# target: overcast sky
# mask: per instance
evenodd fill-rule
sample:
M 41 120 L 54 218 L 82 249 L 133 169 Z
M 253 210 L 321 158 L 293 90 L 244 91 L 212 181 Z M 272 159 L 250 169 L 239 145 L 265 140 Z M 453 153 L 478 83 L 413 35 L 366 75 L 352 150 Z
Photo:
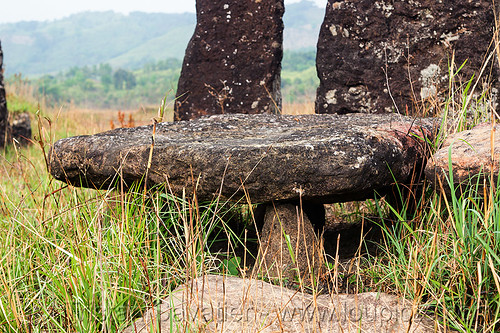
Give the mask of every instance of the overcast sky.
M 102 11 L 111 10 L 127 14 L 132 11 L 155 12 L 177 13 L 186 12 L 195 12 L 195 0 L 83 0 L 7 0 L 2 2 L 0 13 L 0 23 L 36 20 L 41 21 L 57 19 L 76 13 L 84 11 Z M 327 0 L 312 0 L 323 8 L 326 4 Z M 299 2 L 301 0 L 285 0 L 285 3 Z

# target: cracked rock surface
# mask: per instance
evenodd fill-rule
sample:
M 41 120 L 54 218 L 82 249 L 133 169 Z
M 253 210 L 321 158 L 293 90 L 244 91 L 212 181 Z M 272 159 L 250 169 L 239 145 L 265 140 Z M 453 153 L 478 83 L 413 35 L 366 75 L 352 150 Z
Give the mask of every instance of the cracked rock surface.
M 147 171 L 147 185 L 168 183 L 174 193 L 181 195 L 184 188 L 189 194 L 195 189 L 199 200 L 211 200 L 220 194 L 223 199 L 241 199 L 246 191 L 253 203 L 262 202 L 302 199 L 324 203 L 360 200 L 373 197 L 375 191 L 382 193 L 396 181 L 404 183 L 410 179 L 414 166 L 423 164 L 426 147 L 419 138 L 432 135 L 430 121 L 412 119 L 396 115 L 367 115 L 361 114 L 339 115 L 303 115 L 299 116 L 234 114 L 205 117 L 190 121 L 157 124 L 152 153 L 153 126 L 117 129 L 90 136 L 79 136 L 59 140 L 54 144 L 50 153 L 50 171 L 55 178 L 75 185 L 96 188 L 107 188 L 115 185 L 120 176 L 127 185 L 144 179 Z M 150 168 L 147 168 L 150 152 L 152 157 Z
M 163 332 L 199 331 L 206 332 L 333 332 L 373 332 L 418 333 L 435 332 L 438 328 L 436 323 L 429 319 L 413 312 L 411 302 L 393 295 L 377 292 L 354 294 L 324 294 L 315 296 L 288 289 L 258 280 L 240 278 L 232 276 L 224 276 L 206 275 L 190 281 L 174 290 L 158 307 L 149 310 L 139 319 L 123 331 L 123 333 L 141 333 L 154 332 L 153 326 Z

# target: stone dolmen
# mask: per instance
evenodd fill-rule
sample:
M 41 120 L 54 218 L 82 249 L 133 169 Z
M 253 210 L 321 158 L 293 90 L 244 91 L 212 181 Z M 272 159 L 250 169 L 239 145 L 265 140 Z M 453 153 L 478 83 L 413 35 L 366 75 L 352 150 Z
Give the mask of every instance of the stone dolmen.
M 264 210 L 262 239 L 266 249 L 263 260 L 269 264 L 267 274 L 281 276 L 281 265 L 272 265 L 283 244 L 280 236 L 285 232 L 294 243 L 302 243 L 302 238 L 315 249 L 315 236 L 312 225 L 324 221 L 323 203 L 341 202 L 373 198 L 376 191 L 380 196 L 390 191 L 395 182 L 409 183 L 416 167 L 422 169 L 426 152 L 425 138 L 431 136 L 431 125 L 426 121 L 412 119 L 395 114 L 377 115 L 356 114 L 342 115 L 302 115 L 298 116 L 227 114 L 200 118 L 195 120 L 164 123 L 148 126 L 118 129 L 90 136 L 83 136 L 61 139 L 54 144 L 50 154 L 50 171 L 55 178 L 73 185 L 106 190 L 122 181 L 127 187 L 136 182 L 145 182 L 147 186 L 166 183 L 175 195 L 195 193 L 199 201 L 210 201 L 217 198 L 237 201 L 246 196 L 245 202 L 260 203 L 273 207 Z M 312 268 L 321 266 L 321 255 L 307 249 L 307 243 L 297 250 L 312 257 L 298 262 L 300 271 L 307 272 Z M 304 237 L 296 235 L 298 224 Z M 300 216 L 298 207 L 305 212 L 305 216 Z

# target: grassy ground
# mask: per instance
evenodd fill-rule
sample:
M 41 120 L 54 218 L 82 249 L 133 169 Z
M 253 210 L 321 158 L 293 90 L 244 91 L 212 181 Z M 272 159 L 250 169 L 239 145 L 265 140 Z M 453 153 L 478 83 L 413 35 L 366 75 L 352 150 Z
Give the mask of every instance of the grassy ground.
M 229 215 L 235 215 L 247 229 L 252 229 L 252 216 L 247 208 L 242 210 L 226 203 L 198 203 L 195 198 L 173 198 L 166 189 L 160 188 L 145 192 L 141 189 L 125 192 L 120 190 L 98 191 L 74 188 L 53 180 L 46 171 L 45 158 L 51 143 L 60 138 L 80 134 L 91 134 L 119 126 L 147 124 L 157 115 L 155 111 L 125 111 L 120 115 L 115 111 L 76 110 L 70 107 L 57 110 L 47 110 L 42 106 L 34 118 L 34 144 L 26 148 L 6 147 L 0 158 L 0 332 L 115 332 L 125 327 L 147 307 L 156 304 L 179 284 L 194 276 L 211 272 L 246 275 L 253 257 L 246 249 L 256 243 L 242 228 L 238 230 L 228 227 Z M 497 184 L 487 183 L 485 187 L 472 186 L 468 192 L 449 198 L 429 187 L 416 199 L 417 210 L 407 211 L 404 203 L 390 214 L 391 209 L 381 201 L 368 202 L 363 209 L 352 209 L 352 205 L 335 205 L 335 216 L 378 225 L 383 239 L 375 251 L 359 251 L 354 258 L 353 274 L 342 276 L 335 252 L 329 254 L 332 281 L 346 280 L 358 291 L 383 291 L 403 296 L 413 301 L 418 311 L 435 319 L 449 329 L 465 332 L 496 332 L 500 326 L 500 196 Z M 491 113 L 491 108 L 480 100 L 474 105 L 447 99 L 439 111 L 451 120 L 451 131 L 463 129 Z M 311 104 L 285 106 L 285 114 L 314 113 Z M 359 248 L 373 247 L 361 234 Z M 471 110 L 478 110 L 480 105 L 485 112 L 469 116 Z M 22 86 L 10 90 L 10 94 L 21 94 Z M 466 98 L 471 91 L 455 90 Z M 34 101 L 27 100 L 36 109 Z

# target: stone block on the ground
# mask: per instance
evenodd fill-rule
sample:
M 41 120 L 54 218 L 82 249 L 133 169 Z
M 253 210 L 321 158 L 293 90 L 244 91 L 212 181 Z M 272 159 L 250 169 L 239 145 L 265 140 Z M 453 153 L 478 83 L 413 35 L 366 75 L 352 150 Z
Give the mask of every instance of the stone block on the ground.
M 417 314 L 410 301 L 386 293 L 374 292 L 355 294 L 330 294 L 312 295 L 274 285 L 258 280 L 246 279 L 230 276 L 204 276 L 190 281 L 174 290 L 159 306 L 145 312 L 144 316 L 125 329 L 122 333 L 179 332 L 238 332 L 242 333 L 299 332 L 373 332 L 414 333 L 435 332 L 438 326 L 432 320 Z
M 478 185 L 482 187 L 486 175 L 488 180 L 492 174 L 493 185 L 496 186 L 499 171 L 500 151 L 500 137 L 498 124 L 493 127 L 491 123 L 487 123 L 476 126 L 472 129 L 456 133 L 448 136 L 439 150 L 429 160 L 425 170 L 426 177 L 433 185 L 438 190 L 442 188 L 447 194 L 450 194 L 450 167 L 452 171 L 453 183 L 455 190 L 464 190 L 470 185 L 474 186 Z M 488 181 L 487 185 L 491 185 Z
M 31 121 L 30 116 L 28 112 L 24 112 L 15 115 L 10 126 L 10 135 L 14 141 L 16 143 L 22 146 L 28 145 L 31 141 L 32 136 Z
M 234 1 L 217 0 L 213 1 L 196 1 L 197 23 L 194 33 L 187 47 L 178 86 L 175 105 L 175 120 L 187 120 L 206 115 L 229 113 L 278 113 L 281 106 L 280 78 L 282 54 L 284 0 L 248 1 Z
M 212 200 L 220 195 L 222 199 L 238 200 L 248 194 L 253 203 L 302 199 L 322 203 L 361 200 L 374 197 L 374 191 L 384 194 L 394 182 L 404 183 L 410 180 L 415 167 L 422 167 L 427 149 L 422 137 L 431 137 L 431 125 L 428 121 L 408 118 L 397 115 L 370 115 L 360 114 L 338 115 L 303 115 L 299 116 L 271 115 L 239 115 L 218 115 L 190 121 L 157 124 L 154 136 L 154 146 L 149 170 L 148 165 L 153 139 L 153 126 L 122 128 L 90 136 L 83 136 L 61 139 L 54 144 L 50 153 L 50 172 L 57 179 L 74 185 L 95 188 L 106 188 L 116 186 L 119 176 L 128 185 L 143 180 L 147 174 L 147 186 L 168 183 L 173 194 L 181 195 L 185 189 L 189 195 L 195 189 L 199 200 Z
M 495 26 L 493 2 L 485 0 L 476 1 L 462 0 L 427 1 L 419 0 L 413 1 L 329 0 L 320 33 L 317 52 L 317 67 L 320 84 L 317 92 L 316 113 L 349 113 L 354 112 L 377 113 L 392 112 L 397 107 L 402 114 L 407 111 L 413 115 L 423 104 L 430 105 L 449 95 L 446 91 L 449 83 L 449 64 L 453 58 L 456 65 L 454 72 L 466 61 L 465 65 L 452 80 L 466 82 L 474 76 L 478 79 L 483 62 L 491 50 L 490 46 Z M 498 67 L 494 58 L 481 78 L 487 85 L 491 81 L 494 89 L 498 89 Z

